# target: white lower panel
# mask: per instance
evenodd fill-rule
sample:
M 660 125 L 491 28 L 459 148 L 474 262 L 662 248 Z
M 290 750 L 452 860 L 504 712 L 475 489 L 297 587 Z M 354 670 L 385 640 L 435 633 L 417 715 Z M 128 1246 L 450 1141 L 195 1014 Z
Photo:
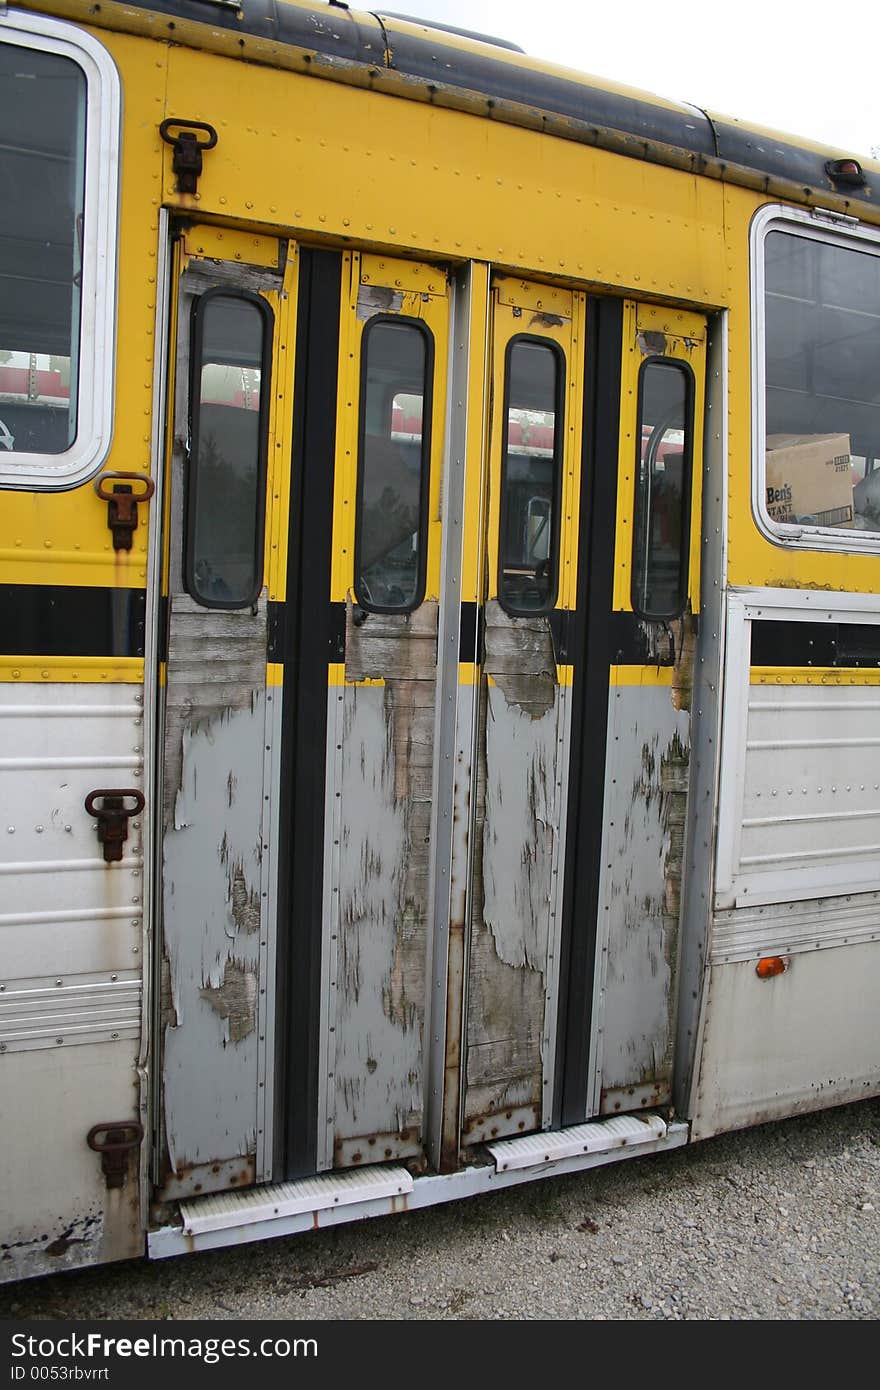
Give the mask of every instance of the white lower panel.
M 880 941 L 793 954 L 784 973 L 765 980 L 757 977 L 754 959 L 713 966 L 710 975 L 693 1130 L 695 1139 L 880 1093 L 880 1028 L 877 1023 L 880 994 Z
M 84 809 L 87 794 L 98 789 L 120 790 L 143 787 L 143 706 L 140 688 L 127 684 L 0 684 L 0 1176 L 0 1281 L 137 1255 L 143 1250 L 137 1160 L 132 1154 L 125 1186 L 108 1190 L 99 1155 L 85 1141 L 93 1125 L 143 1121 L 138 1067 L 142 992 L 143 814 L 130 818 L 121 862 L 107 864 L 97 836 L 97 820 Z
M 122 1040 L 79 1045 L 69 1052 L 66 1046 L 8 1053 L 0 1057 L 0 1115 L 2 1119 L 2 1181 L 0 1185 L 0 1235 L 3 1251 L 0 1261 L 0 1282 L 136 1256 L 143 1252 L 143 1233 L 140 1221 L 137 1153 L 130 1154 L 124 1186 L 108 1190 L 99 1154 L 87 1147 L 87 1134 L 94 1125 L 139 1119 L 139 1082 L 136 1069 L 137 1041 Z

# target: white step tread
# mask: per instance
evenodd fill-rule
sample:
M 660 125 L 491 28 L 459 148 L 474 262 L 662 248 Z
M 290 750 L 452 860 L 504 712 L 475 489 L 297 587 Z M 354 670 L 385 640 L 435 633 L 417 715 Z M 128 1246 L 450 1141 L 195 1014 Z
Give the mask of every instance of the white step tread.
M 545 1132 L 495 1142 L 486 1146 L 500 1172 L 522 1169 L 590 1153 L 606 1153 L 618 1148 L 636 1148 L 642 1144 L 655 1143 L 667 1136 L 667 1124 L 660 1116 L 653 1114 L 635 1116 L 616 1116 L 589 1122 L 556 1132 Z
M 296 1214 L 412 1193 L 414 1179 L 404 1167 L 371 1166 L 341 1173 L 327 1173 L 283 1183 L 179 1201 L 179 1210 L 183 1220 L 185 1234 L 194 1235 L 273 1220 Z

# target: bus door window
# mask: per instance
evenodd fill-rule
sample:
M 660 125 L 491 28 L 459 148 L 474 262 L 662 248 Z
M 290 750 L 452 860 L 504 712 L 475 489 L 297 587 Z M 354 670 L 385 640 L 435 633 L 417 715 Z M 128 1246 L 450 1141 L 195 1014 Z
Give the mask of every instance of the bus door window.
M 195 302 L 185 565 L 186 583 L 189 594 L 205 607 L 236 609 L 254 604 L 263 583 L 263 537 L 269 394 L 269 372 L 273 319 L 270 307 L 260 296 L 243 291 L 209 290 Z
M 376 317 L 366 326 L 362 348 L 360 434 L 355 560 L 355 595 L 361 608 L 376 612 L 411 612 L 423 601 L 425 584 L 433 342 L 427 328 L 417 321 Z
M 681 615 L 687 599 L 692 446 L 693 378 L 687 365 L 664 358 L 653 358 L 644 363 L 640 374 L 632 576 L 632 604 L 634 612 L 649 620 L 668 621 Z
M 562 428 L 563 360 L 558 346 L 545 341 L 518 336 L 509 343 L 506 356 L 505 395 L 506 438 L 502 466 L 498 594 L 503 607 L 512 615 L 545 612 L 554 606 L 557 587 L 558 501 Z

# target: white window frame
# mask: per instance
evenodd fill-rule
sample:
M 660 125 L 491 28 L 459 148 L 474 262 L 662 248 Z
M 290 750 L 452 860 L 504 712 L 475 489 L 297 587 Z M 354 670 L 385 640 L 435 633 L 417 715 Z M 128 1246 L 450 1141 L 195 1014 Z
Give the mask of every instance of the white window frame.
M 86 80 L 86 124 L 81 303 L 80 308 L 77 396 L 77 430 L 74 442 L 63 454 L 29 453 L 13 450 L 0 452 L 0 487 L 33 490 L 60 490 L 76 486 L 96 474 L 108 455 L 112 436 L 114 392 L 121 95 L 119 75 L 110 54 L 90 35 L 72 25 L 32 14 L 11 13 L 0 8 L 0 41 L 69 58 L 81 68 Z
M 771 518 L 765 504 L 766 490 L 765 301 L 764 240 L 771 231 L 780 231 L 823 243 L 880 255 L 880 231 L 859 224 L 856 219 L 821 209 L 809 211 L 778 205 L 767 205 L 753 217 L 750 234 L 752 366 L 752 510 L 757 527 L 765 537 L 774 543 L 808 550 L 858 554 L 880 554 L 880 534 L 861 530 L 782 523 Z

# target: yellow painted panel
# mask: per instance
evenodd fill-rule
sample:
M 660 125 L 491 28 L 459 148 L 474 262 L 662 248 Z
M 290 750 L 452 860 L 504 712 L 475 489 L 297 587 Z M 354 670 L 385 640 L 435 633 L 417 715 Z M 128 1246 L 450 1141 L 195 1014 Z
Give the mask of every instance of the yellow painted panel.
M 86 657 L 54 657 L 46 659 L 30 656 L 4 656 L 0 662 L 0 681 L 4 682 L 49 684 L 77 682 L 81 684 L 116 683 L 142 684 L 144 679 L 144 658 Z
M 354 681 L 346 680 L 344 663 L 328 663 L 328 686 L 352 688 L 357 687 L 384 687 L 385 679 L 381 677 L 367 677 Z
M 794 668 L 752 667 L 750 671 L 750 684 L 756 686 L 796 686 L 823 687 L 852 686 L 880 686 L 880 668 L 830 668 L 810 667 Z
M 638 374 L 642 359 L 637 347 L 637 304 L 627 300 L 623 307 L 622 350 L 617 492 L 613 594 L 612 606 L 615 611 L 632 611 L 631 594 L 631 563 L 635 483 Z
M 557 607 L 572 611 L 577 607 L 577 580 L 580 537 L 580 508 L 583 443 L 583 385 L 585 378 L 586 319 L 587 311 L 586 295 L 573 294 L 572 302 L 571 337 L 568 360 L 569 373 L 566 382 L 566 430 L 563 463 L 561 496 L 560 567 Z
M 611 665 L 610 670 L 609 686 L 632 687 L 636 686 L 669 687 L 673 685 L 674 668 L 642 665 Z
M 271 296 L 276 317 L 271 389 L 273 397 L 270 418 L 266 504 L 265 559 L 264 577 L 270 601 L 282 601 L 286 598 L 287 580 L 293 429 L 293 410 L 296 327 L 298 299 L 299 263 L 298 248 L 294 244 L 289 245 L 281 296 Z
M 438 267 L 390 257 L 386 255 L 376 255 L 363 253 L 360 258 L 360 283 L 364 285 L 386 287 L 393 290 L 420 294 L 447 295 L 448 289 L 446 273 Z
M 266 683 L 267 687 L 279 687 L 283 686 L 284 680 L 284 668 L 283 664 L 269 662 L 266 667 Z
M 640 160 L 625 159 L 589 146 L 423 103 L 256 65 L 247 66 L 248 119 L 237 122 L 229 113 L 230 64 L 220 56 L 179 47 L 170 49 L 166 112 L 214 123 L 219 144 L 205 156 L 198 211 L 264 227 L 285 226 L 304 239 L 308 234 L 404 250 L 425 261 L 442 257 L 485 260 L 520 269 L 526 278 L 552 276 L 614 286 L 637 294 L 723 305 L 727 286 L 723 250 L 723 192 L 721 183 Z M 166 156 L 164 194 L 167 203 L 192 211 L 194 200 L 177 194 L 169 150 Z
M 475 685 L 479 678 L 481 668 L 472 662 L 459 662 L 459 684 L 472 686 Z
M 497 302 L 506 306 L 547 314 L 554 314 L 570 320 L 573 312 L 573 297 L 570 291 L 551 285 L 537 284 L 511 276 L 497 275 L 494 279 Z
M 485 519 L 488 503 L 488 475 L 487 468 L 490 385 L 489 336 L 490 285 L 489 268 L 484 262 L 471 264 L 471 309 L 468 340 L 469 350 L 467 393 L 467 438 L 466 442 L 461 597 L 463 602 L 480 602 L 483 594 L 486 559 L 484 540 Z
M 186 230 L 183 236 L 183 245 L 187 257 L 208 257 L 219 260 L 265 267 L 276 267 L 279 262 L 278 239 L 249 231 L 244 231 L 201 223 Z
M 636 313 L 637 331 L 658 331 L 681 338 L 685 337 L 701 342 L 706 338 L 706 324 L 704 316 L 666 305 L 638 303 Z
M 356 318 L 357 293 L 360 275 L 359 255 L 352 251 L 342 256 L 340 322 L 339 329 L 336 449 L 333 506 L 330 598 L 332 602 L 345 602 L 352 587 L 356 507 L 359 385 L 357 369 L 361 333 Z

